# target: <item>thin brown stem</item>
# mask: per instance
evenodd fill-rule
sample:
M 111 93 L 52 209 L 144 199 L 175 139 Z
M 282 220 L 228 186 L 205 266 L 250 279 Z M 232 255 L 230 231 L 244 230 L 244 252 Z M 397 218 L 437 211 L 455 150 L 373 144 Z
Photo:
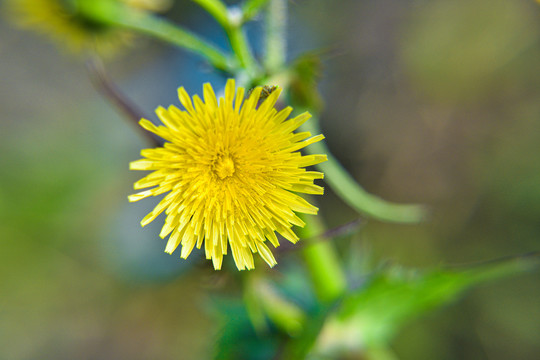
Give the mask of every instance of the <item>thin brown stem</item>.
M 90 80 L 96 89 L 101 95 L 118 109 L 130 122 L 139 132 L 142 136 L 146 138 L 152 146 L 157 147 L 163 146 L 163 142 L 161 138 L 152 133 L 145 130 L 138 124 L 141 118 L 145 118 L 143 111 L 139 109 L 136 105 L 125 96 L 115 83 L 110 78 L 107 74 L 103 65 L 100 59 L 96 57 L 93 57 L 86 62 L 87 69 L 89 73 Z
M 284 253 L 292 251 L 296 251 L 304 247 L 320 242 L 329 241 L 335 237 L 351 233 L 355 231 L 364 224 L 364 219 L 360 218 L 354 220 L 323 232 L 323 233 L 313 236 L 306 238 L 301 238 L 302 242 L 294 245 L 285 241 L 277 250 L 279 253 Z
M 470 262 L 466 263 L 459 263 L 449 264 L 445 267 L 452 270 L 467 269 L 485 266 L 489 265 L 493 265 L 499 263 L 514 261 L 527 261 L 529 260 L 534 261 L 538 264 L 540 264 L 540 251 L 532 251 L 530 252 L 516 255 L 512 255 L 491 259 L 479 261 Z

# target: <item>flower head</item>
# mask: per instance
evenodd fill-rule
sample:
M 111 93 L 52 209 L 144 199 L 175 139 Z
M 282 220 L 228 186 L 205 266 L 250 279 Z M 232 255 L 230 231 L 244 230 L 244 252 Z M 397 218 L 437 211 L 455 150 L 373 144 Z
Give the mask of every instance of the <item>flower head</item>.
M 46 34 L 61 46 L 74 53 L 79 53 L 89 50 L 104 55 L 112 54 L 120 47 L 128 42 L 131 37 L 130 33 L 100 22 L 93 20 L 80 11 L 80 5 L 91 4 L 93 0 L 6 0 L 7 8 L 13 21 L 22 27 L 30 29 Z M 143 9 L 154 10 L 163 8 L 167 2 L 163 0 L 104 0 L 106 1 L 123 3 L 128 6 Z
M 167 109 L 159 107 L 156 112 L 164 126 L 156 126 L 146 119 L 140 121 L 141 126 L 166 140 L 163 147 L 142 150 L 143 159 L 132 162 L 129 169 L 154 171 L 134 184 L 135 189 L 153 188 L 129 196 L 129 201 L 137 201 L 146 197 L 168 193 L 154 209 L 140 222 L 144 227 L 164 211 L 167 215 L 160 236 L 170 235 L 165 251 L 170 254 L 181 244 L 181 258 L 187 258 L 195 246 L 200 249 L 204 242 L 206 259 L 212 259 L 215 269 L 221 269 L 223 255 L 227 254 L 229 246 L 239 270 L 255 268 L 252 254 L 257 252 L 271 267 L 277 263 L 265 240 L 276 247 L 280 245 L 275 232 L 294 243 L 299 239 L 292 230 L 293 225 L 304 226 L 304 222 L 294 212 L 316 214 L 318 209 L 295 193 L 323 194 L 323 188 L 314 184 L 314 180 L 324 178 L 321 172 L 308 171 L 304 168 L 327 160 L 325 155 L 301 155 L 300 149 L 323 139 L 323 135 L 312 136 L 309 132 L 293 132 L 311 117 L 307 112 L 287 121 L 292 110 L 290 106 L 278 112 L 274 107 L 280 93 L 278 88 L 257 108 L 262 88 L 256 88 L 244 102 L 244 88 L 235 89 L 235 80 L 228 80 L 223 98 L 218 101 L 210 84 L 203 86 L 204 101 L 197 96 L 191 100 L 184 88 L 179 88 L 179 98 L 186 111 L 171 106 Z

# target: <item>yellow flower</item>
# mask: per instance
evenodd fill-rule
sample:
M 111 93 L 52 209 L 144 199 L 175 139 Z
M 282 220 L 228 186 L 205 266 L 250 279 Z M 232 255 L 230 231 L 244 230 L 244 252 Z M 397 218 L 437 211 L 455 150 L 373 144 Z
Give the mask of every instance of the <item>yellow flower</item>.
M 154 11 L 163 11 L 171 7 L 173 0 L 121 0 L 125 3 L 131 6 L 136 8 L 149 10 Z
M 78 0 L 7 0 L 6 3 L 9 16 L 12 21 L 24 28 L 31 29 L 46 34 L 62 47 L 67 49 L 73 53 L 82 53 L 88 50 L 104 55 L 112 54 L 128 42 L 131 37 L 130 33 L 90 19 L 82 14 L 78 8 L 84 1 Z M 166 1 L 162 0 L 109 0 L 113 2 L 122 2 L 129 6 L 145 9 L 155 10 L 166 5 Z
M 306 171 L 305 167 L 326 161 L 326 155 L 312 155 L 302 156 L 299 150 L 324 138 L 323 134 L 311 137 L 309 132 L 293 132 L 311 116 L 307 112 L 287 121 L 292 109 L 288 107 L 278 112 L 274 107 L 281 90 L 275 90 L 257 109 L 261 88 L 256 88 L 244 103 L 245 90 L 240 87 L 235 91 L 235 81 L 231 79 L 226 84 L 224 98 L 217 100 L 210 83 L 203 86 L 204 102 L 197 96 L 193 96 L 193 103 L 184 88 L 179 88 L 179 99 L 186 110 L 182 111 L 174 106 L 157 108 L 156 113 L 165 126 L 156 126 L 146 119 L 140 121 L 141 126 L 167 140 L 163 147 L 142 150 L 141 155 L 146 158 L 130 163 L 130 169 L 154 171 L 134 184 L 135 189 L 153 188 L 128 196 L 131 202 L 148 197 L 168 193 L 155 208 L 140 222 L 144 227 L 164 211 L 167 215 L 160 236 L 170 235 L 165 251 L 170 254 L 181 244 L 181 258 L 187 258 L 195 246 L 200 249 L 204 242 L 206 259 L 212 259 L 215 270 L 221 269 L 223 255 L 227 254 L 229 245 L 238 270 L 254 269 L 253 253 L 258 252 L 271 268 L 277 262 L 267 246 L 266 239 L 275 247 L 279 246 L 276 231 L 294 244 L 299 239 L 291 229 L 293 225 L 304 226 L 304 222 L 294 212 L 316 214 L 318 209 L 295 193 L 323 194 L 323 188 L 314 184 L 314 180 L 324 178 L 321 172 Z

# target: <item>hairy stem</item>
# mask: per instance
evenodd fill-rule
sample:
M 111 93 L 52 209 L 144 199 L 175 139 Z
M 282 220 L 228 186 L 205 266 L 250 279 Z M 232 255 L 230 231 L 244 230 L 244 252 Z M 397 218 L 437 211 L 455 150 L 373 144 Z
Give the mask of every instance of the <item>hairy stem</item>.
M 271 0 L 268 7 L 265 30 L 266 41 L 265 48 L 265 67 L 269 73 L 276 73 L 284 65 L 286 56 L 286 41 L 287 19 L 287 0 Z

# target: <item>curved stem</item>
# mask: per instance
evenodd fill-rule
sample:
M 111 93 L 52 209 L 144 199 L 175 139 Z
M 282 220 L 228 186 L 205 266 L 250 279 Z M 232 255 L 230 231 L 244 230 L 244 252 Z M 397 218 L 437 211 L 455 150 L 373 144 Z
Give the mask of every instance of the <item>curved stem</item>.
M 321 171 L 325 174 L 325 181 L 344 202 L 360 213 L 372 218 L 384 221 L 403 223 L 417 223 L 426 219 L 428 212 L 424 206 L 415 204 L 397 204 L 389 202 L 369 193 L 358 184 L 354 179 L 343 167 L 336 158 L 332 155 L 324 142 L 321 141 L 310 145 L 305 151 L 310 154 L 326 154 L 329 160 L 316 166 Z M 301 126 L 301 131 L 308 131 L 314 134 L 319 134 L 320 130 L 316 119 L 312 119 Z
M 162 40 L 186 49 L 200 55 L 210 62 L 211 65 L 218 69 L 232 73 L 236 72 L 237 66 L 231 59 L 214 46 L 208 43 L 191 32 L 176 25 L 162 18 L 159 18 L 150 13 L 134 9 L 116 2 L 108 1 L 97 1 L 95 2 L 84 2 L 85 6 L 81 7 L 81 11 L 88 17 L 106 24 L 117 26 L 140 32 Z
M 226 28 L 229 24 L 227 12 L 228 14 L 227 5 L 220 0 L 193 0 L 208 12 L 222 27 Z
M 220 0 L 193 0 L 206 10 L 209 14 L 213 16 L 219 24 L 223 27 L 227 34 L 233 51 L 236 56 L 240 66 L 246 70 L 251 78 L 256 77 L 258 72 L 258 65 L 254 58 L 246 37 L 242 29 L 242 19 L 240 11 L 238 11 L 238 16 L 234 16 L 234 13 L 229 11 L 226 5 Z

